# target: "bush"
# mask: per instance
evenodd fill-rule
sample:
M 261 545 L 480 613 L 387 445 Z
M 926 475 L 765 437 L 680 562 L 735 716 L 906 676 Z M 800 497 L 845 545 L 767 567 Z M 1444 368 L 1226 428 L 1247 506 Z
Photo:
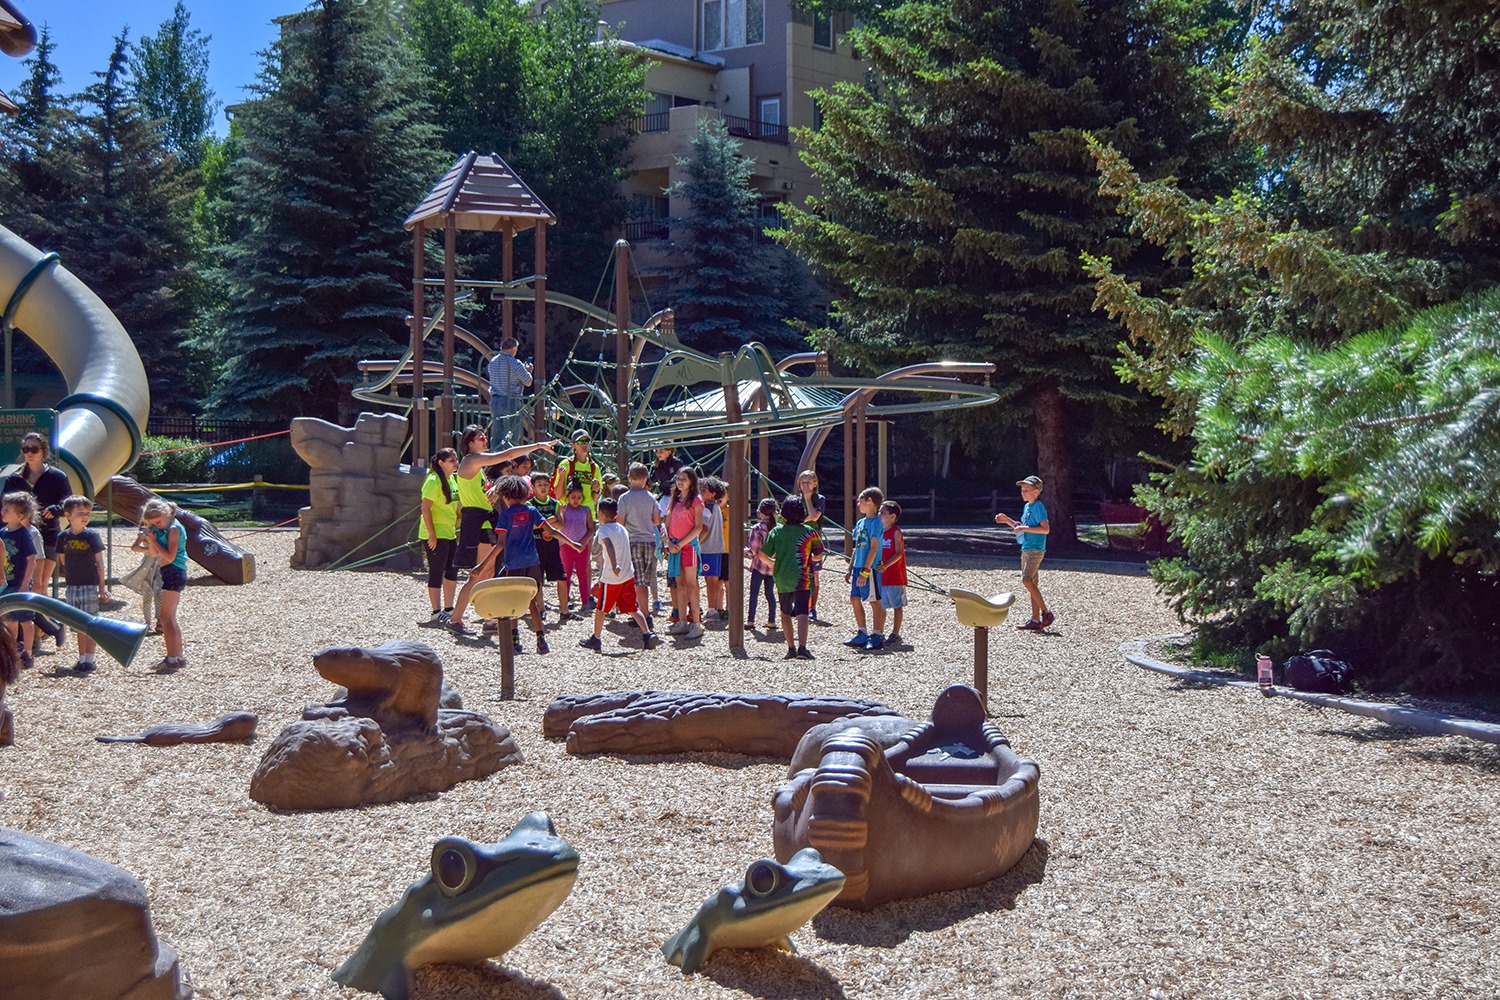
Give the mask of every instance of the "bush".
M 142 484 L 159 483 L 200 483 L 209 481 L 208 460 L 212 450 L 191 439 L 146 435 L 143 440 L 142 455 L 130 473 Z

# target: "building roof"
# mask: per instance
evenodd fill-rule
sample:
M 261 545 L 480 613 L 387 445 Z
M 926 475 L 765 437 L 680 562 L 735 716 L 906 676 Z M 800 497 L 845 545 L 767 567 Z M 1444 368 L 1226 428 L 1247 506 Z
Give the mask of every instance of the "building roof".
M 458 229 L 495 232 L 504 231 L 508 220 L 514 233 L 535 227 L 540 222 L 555 224 L 557 218 L 511 167 L 495 154 L 481 156 L 471 151 L 462 156 L 404 221 L 407 230 L 433 219 L 443 220 L 451 214 Z

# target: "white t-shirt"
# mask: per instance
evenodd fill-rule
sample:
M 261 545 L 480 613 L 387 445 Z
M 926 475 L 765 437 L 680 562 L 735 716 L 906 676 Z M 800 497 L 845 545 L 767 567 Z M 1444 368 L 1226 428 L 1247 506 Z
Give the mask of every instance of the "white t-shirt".
M 727 548 L 724 530 L 724 523 L 720 503 L 705 503 L 705 511 L 703 521 L 704 526 L 708 529 L 707 534 L 700 543 L 700 549 L 703 554 L 724 554 Z
M 601 558 L 600 573 L 601 582 L 607 585 L 615 585 L 622 584 L 634 578 L 634 569 L 631 557 L 629 535 L 625 527 L 617 522 L 599 523 L 596 529 L 596 546 Z M 611 571 L 610 558 L 604 547 L 606 539 L 611 543 L 619 570 L 618 574 Z

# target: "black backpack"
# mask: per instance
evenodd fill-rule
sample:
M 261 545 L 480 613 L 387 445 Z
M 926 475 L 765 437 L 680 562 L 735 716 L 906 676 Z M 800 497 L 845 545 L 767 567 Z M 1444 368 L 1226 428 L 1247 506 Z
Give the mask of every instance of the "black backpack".
M 1284 684 L 1297 690 L 1315 693 L 1344 694 L 1350 686 L 1352 670 L 1349 664 L 1339 659 L 1329 650 L 1319 649 L 1291 657 L 1284 664 Z

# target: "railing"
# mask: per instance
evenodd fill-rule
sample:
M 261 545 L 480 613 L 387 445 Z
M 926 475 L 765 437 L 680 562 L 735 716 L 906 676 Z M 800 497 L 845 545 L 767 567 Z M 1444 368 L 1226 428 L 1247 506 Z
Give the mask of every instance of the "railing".
M 722 116 L 730 135 L 784 145 L 788 144 L 788 131 L 786 126 L 727 114 Z
M 655 133 L 666 132 L 670 130 L 670 110 L 642 115 L 635 119 L 634 128 L 637 133 Z
M 185 438 L 195 440 L 227 440 L 287 430 L 287 423 L 249 420 L 227 420 L 198 417 L 151 416 L 148 421 L 146 433 L 150 435 Z
M 634 243 L 665 240 L 669 239 L 669 226 L 666 220 L 660 219 L 631 220 L 624 224 L 623 231 L 624 238 Z

